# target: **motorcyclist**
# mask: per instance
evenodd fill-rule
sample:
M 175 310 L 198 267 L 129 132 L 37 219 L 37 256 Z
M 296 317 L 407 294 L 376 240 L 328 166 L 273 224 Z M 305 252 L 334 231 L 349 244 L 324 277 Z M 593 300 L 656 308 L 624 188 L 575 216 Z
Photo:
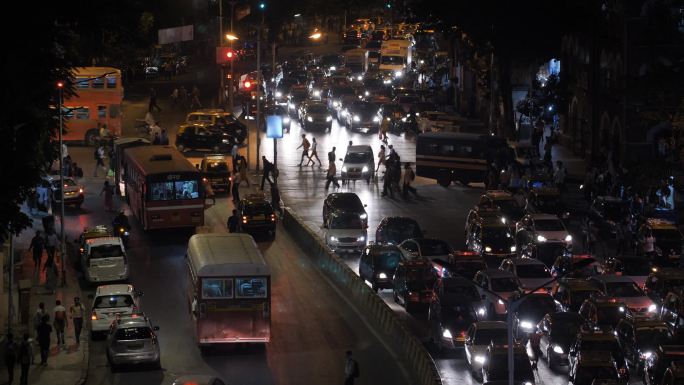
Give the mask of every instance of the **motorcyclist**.
M 124 212 L 125 211 L 119 211 L 119 212 L 112 222 L 112 226 L 115 230 L 119 228 L 123 228 L 125 231 L 129 231 L 130 227 L 128 219 Z
M 415 133 L 419 132 L 418 131 L 418 125 L 415 108 L 411 107 L 408 113 L 408 115 L 406 121 L 406 125 L 408 129 Z

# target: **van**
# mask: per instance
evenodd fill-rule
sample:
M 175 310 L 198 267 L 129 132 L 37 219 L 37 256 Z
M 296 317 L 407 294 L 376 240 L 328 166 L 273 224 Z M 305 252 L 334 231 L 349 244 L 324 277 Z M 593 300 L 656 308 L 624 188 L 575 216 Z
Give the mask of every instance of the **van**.
M 129 277 L 129 268 L 124 246 L 121 237 L 100 237 L 86 240 L 84 250 L 81 256 L 81 267 L 87 282 L 92 283 L 120 281 L 126 281 Z

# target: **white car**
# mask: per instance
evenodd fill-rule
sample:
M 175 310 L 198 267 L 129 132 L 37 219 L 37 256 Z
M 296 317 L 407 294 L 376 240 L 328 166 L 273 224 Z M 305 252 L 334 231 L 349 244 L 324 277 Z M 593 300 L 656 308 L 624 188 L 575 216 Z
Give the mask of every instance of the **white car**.
M 429 238 L 411 238 L 403 241 L 399 246 L 399 248 L 402 253 L 403 258 L 407 260 L 417 258 L 426 258 L 430 260 L 439 259 L 447 261 L 454 251 L 449 244 L 442 240 Z
M 328 247 L 332 250 L 337 253 L 349 252 L 354 253 L 360 253 L 366 245 L 367 241 L 367 231 L 364 223 L 357 213 L 334 212 L 329 217 L 325 225 L 325 240 Z
M 129 268 L 125 249 L 121 237 L 101 237 L 89 239 L 85 241 L 84 249 L 81 255 L 81 267 L 87 282 L 92 283 L 119 281 L 126 281 L 129 277 Z
M 514 294 L 520 291 L 520 287 L 519 282 L 515 276 L 510 272 L 498 269 L 488 269 L 477 272 L 473 280 L 477 284 L 489 317 L 499 317 L 504 316 L 507 312 L 506 302 L 501 299 L 507 300 L 515 295 Z
M 118 315 L 129 315 L 140 310 L 140 297 L 144 294 L 139 291 L 135 291 L 132 285 L 120 284 L 108 285 L 98 286 L 94 295 L 89 295 L 93 300 L 92 306 L 91 323 L 91 337 L 110 331 L 111 323 L 116 319 Z
M 371 147 L 367 145 L 357 145 L 353 146 L 349 146 L 346 153 L 341 170 L 341 178 L 343 181 L 350 180 L 365 180 L 368 184 L 373 177 L 375 169 L 374 155 Z
M 528 255 L 543 261 L 547 266 L 551 266 L 557 256 L 572 251 L 572 246 L 573 238 L 559 217 L 552 214 L 528 214 L 516 223 L 516 248 L 519 255 Z
M 471 324 L 466 334 L 464 347 L 467 363 L 470 367 L 472 373 L 481 378 L 482 368 L 487 356 L 487 349 L 492 342 L 496 345 L 505 345 L 507 342 L 507 327 L 505 322 L 501 321 L 480 321 Z
M 548 283 L 552 278 L 550 271 L 543 262 L 533 258 L 523 258 L 519 257 L 506 259 L 501 264 L 500 269 L 511 272 L 513 274 L 517 277 L 522 289 L 526 291 L 532 291 L 547 283 L 549 284 L 543 287 L 549 291 L 552 289 L 552 283 Z

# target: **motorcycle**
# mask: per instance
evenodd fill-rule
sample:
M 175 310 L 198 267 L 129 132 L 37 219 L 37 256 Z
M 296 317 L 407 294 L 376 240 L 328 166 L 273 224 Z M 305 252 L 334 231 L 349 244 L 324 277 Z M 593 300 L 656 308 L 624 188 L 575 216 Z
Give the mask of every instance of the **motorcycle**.
M 118 215 L 112 222 L 112 228 L 115 235 L 121 237 L 122 241 L 123 241 L 124 247 L 128 248 L 130 233 L 130 226 L 127 217 L 123 214 Z

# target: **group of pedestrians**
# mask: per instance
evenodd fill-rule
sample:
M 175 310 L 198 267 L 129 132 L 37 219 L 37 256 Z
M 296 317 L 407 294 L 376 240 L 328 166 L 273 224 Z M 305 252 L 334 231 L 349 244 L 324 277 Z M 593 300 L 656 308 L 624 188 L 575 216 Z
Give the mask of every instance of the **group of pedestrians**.
M 182 85 L 174 88 L 170 95 L 171 105 L 171 109 L 175 111 L 178 107 L 184 110 L 191 110 L 199 108 L 202 108 L 202 104 L 200 100 L 200 90 L 196 85 L 192 87 L 190 92 Z M 152 106 L 150 103 L 150 108 L 150 112 L 152 110 Z M 152 99 L 150 99 L 151 104 Z M 155 104 L 156 106 L 156 99 Z
M 302 153 L 299 165 L 297 166 L 301 167 L 305 159 L 307 159 L 307 163 L 303 166 L 316 165 L 314 159 L 319 162 L 319 167 L 323 166 L 317 154 L 317 142 L 315 137 L 312 137 L 312 143 L 307 139 L 305 134 L 301 134 L 302 140 L 301 144 L 296 149 L 302 149 Z
M 60 242 L 58 235 L 53 231 L 43 232 L 37 231 L 32 239 L 28 250 L 32 252 L 32 256 L 34 263 L 34 276 L 38 277 L 41 270 L 41 265 L 44 253 L 48 255 L 45 262 L 42 266 L 42 271 L 45 272 L 46 278 L 45 288 L 48 294 L 54 294 L 58 274 L 58 270 L 55 258 Z

